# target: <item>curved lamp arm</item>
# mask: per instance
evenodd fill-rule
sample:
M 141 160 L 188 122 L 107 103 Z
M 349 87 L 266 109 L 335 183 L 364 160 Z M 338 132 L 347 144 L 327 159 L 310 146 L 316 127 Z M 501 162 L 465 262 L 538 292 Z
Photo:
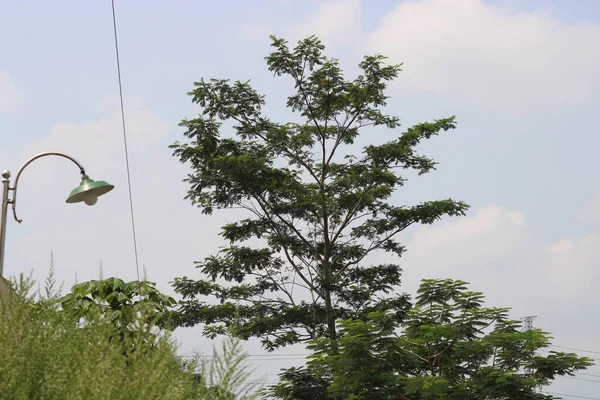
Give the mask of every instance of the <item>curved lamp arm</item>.
M 65 154 L 57 152 L 45 152 L 36 155 L 27 161 L 19 170 L 15 178 L 14 184 L 12 188 L 9 189 L 13 191 L 12 201 L 11 199 L 9 203 L 12 203 L 12 208 L 14 219 L 21 224 L 22 220 L 18 218 L 16 212 L 16 203 L 17 189 L 20 176 L 24 169 L 30 164 L 34 161 L 40 158 L 47 156 L 59 156 L 68 159 L 74 163 L 79 167 L 81 175 L 85 177 L 85 170 L 83 166 L 78 161 L 71 157 Z

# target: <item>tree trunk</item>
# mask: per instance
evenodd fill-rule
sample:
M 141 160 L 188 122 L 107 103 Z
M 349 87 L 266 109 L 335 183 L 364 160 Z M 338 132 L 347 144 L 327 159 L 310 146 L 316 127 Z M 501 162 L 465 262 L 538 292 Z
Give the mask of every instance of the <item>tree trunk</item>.
M 328 329 L 328 335 L 331 342 L 331 353 L 335 355 L 338 351 L 337 334 L 335 317 L 331 297 L 331 292 L 329 288 L 326 288 L 324 297 L 326 312 L 326 321 Z

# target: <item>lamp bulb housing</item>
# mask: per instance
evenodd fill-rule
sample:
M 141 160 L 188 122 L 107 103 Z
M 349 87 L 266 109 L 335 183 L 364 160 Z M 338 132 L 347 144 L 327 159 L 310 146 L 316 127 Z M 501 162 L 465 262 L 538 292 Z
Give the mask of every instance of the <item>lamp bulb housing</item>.
M 84 198 L 85 205 L 92 206 L 97 203 L 98 197 L 98 196 L 93 193 L 87 193 Z

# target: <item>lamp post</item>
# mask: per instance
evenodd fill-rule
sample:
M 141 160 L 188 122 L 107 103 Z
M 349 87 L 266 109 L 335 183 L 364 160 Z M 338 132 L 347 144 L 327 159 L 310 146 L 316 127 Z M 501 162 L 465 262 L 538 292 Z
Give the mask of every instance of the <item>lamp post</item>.
M 72 190 L 66 202 L 71 203 L 83 202 L 90 206 L 94 205 L 97 201 L 98 197 L 112 190 L 115 186 L 103 181 L 94 181 L 88 177 L 83 166 L 73 158 L 65 154 L 57 152 L 45 152 L 37 155 L 28 160 L 18 171 L 12 188 L 10 184 L 10 172 L 5 170 L 2 174 L 2 182 L 3 186 L 0 229 L 0 276 L 3 276 L 4 258 L 5 253 L 6 233 L 7 217 L 9 205 L 12 205 L 12 210 L 14 219 L 21 224 L 22 220 L 17 217 L 16 210 L 17 191 L 19 179 L 24 169 L 34 161 L 40 158 L 48 156 L 57 156 L 65 158 L 71 161 L 79 167 L 81 175 L 81 181 L 79 186 Z M 12 197 L 9 195 L 12 191 Z

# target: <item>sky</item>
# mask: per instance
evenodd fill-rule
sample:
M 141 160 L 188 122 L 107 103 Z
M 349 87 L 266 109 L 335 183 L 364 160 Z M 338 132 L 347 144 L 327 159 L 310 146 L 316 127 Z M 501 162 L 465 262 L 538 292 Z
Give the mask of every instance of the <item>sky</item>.
M 202 277 L 192 263 L 216 252 L 223 243 L 218 236 L 219 227 L 233 218 L 225 212 L 207 216 L 184 200 L 188 168 L 171 155 L 168 145 L 184 138 L 179 122 L 200 112 L 186 94 L 201 77 L 251 80 L 253 86 L 267 97 L 269 117 L 283 122 L 291 118 L 283 103 L 293 88 L 266 71 L 270 33 L 295 41 L 316 33 L 351 78 L 364 54 L 388 55 L 390 63 L 403 63 L 403 71 L 389 90 L 388 112 L 400 116 L 403 127 L 456 114 L 459 128 L 428 141 L 418 149 L 439 162 L 438 170 L 428 176 L 412 177 L 394 198 L 400 205 L 451 197 L 471 204 L 467 217 L 446 219 L 432 226 L 414 228 L 401 235 L 408 252 L 398 261 L 404 269 L 403 291 L 414 293 L 421 279 L 438 277 L 467 280 L 472 289 L 484 292 L 490 305 L 512 307 L 515 318 L 536 314 L 534 325 L 554 334 L 554 345 L 591 351 L 579 353 L 600 359 L 600 314 L 599 303 L 600 191 L 596 153 L 600 145 L 596 118 L 600 103 L 600 3 L 596 0 L 317 0 L 194 1 L 116 0 L 116 5 L 133 197 L 140 267 L 163 292 L 172 293 L 169 283 L 177 276 Z M 92 207 L 64 204 L 70 190 L 79 184 L 78 170 L 65 159 L 44 158 L 27 168 L 20 181 L 17 208 L 22 224 L 9 219 L 5 268 L 6 277 L 31 272 L 41 282 L 47 277 L 51 250 L 54 254 L 57 279 L 68 285 L 102 276 L 136 280 L 110 1 L 82 1 L 0 0 L 0 169 L 15 172 L 30 157 L 42 151 L 63 151 L 81 161 L 91 178 L 108 181 L 117 187 Z M 256 341 L 246 344 L 258 378 L 275 381 L 278 368 L 301 362 L 302 349 L 284 349 L 277 355 L 265 355 Z M 559 379 L 548 391 L 600 399 L 600 367 L 594 367 L 573 379 Z M 182 355 L 196 350 L 210 354 L 211 341 L 202 338 L 199 327 L 176 331 Z M 364 142 L 382 140 L 365 131 Z

